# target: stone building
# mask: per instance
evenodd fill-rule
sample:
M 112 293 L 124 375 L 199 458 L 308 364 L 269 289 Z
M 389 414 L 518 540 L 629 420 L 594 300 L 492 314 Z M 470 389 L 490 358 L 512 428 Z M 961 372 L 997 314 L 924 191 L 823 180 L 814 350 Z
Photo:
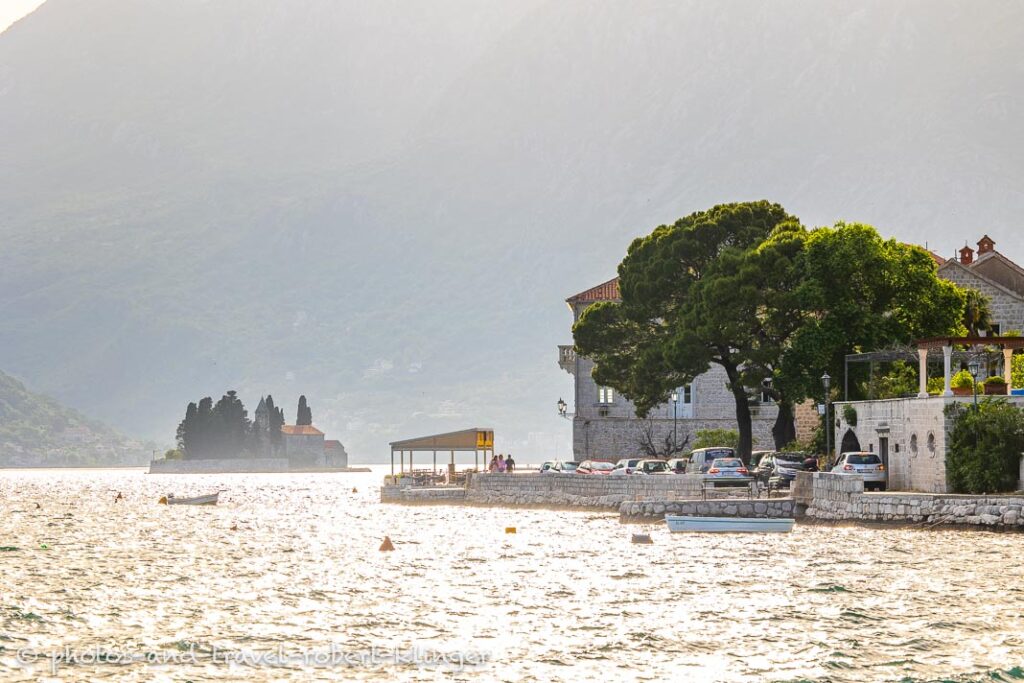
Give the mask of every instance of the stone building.
M 949 375 L 960 368 L 949 366 L 953 348 L 950 343 L 944 347 L 946 392 L 939 396 L 929 396 L 925 390 L 927 375 L 926 355 L 921 360 L 921 391 L 916 397 L 836 403 L 834 441 L 837 454 L 848 451 L 866 450 L 877 453 L 886 465 L 889 489 L 943 493 L 948 491 L 945 466 L 946 446 L 954 422 L 947 414 L 949 404 L 971 402 L 972 397 L 955 397 L 949 389 Z M 996 336 L 1011 331 L 1024 331 L 1024 269 L 996 250 L 994 241 L 985 234 L 977 243 L 977 252 L 966 244 L 953 259 L 946 259 L 932 254 L 938 264 L 937 275 L 964 287 L 974 288 L 989 298 L 993 328 L 988 336 Z M 1008 386 L 1013 387 L 1009 365 L 1012 352 L 1004 348 L 1002 367 Z M 1009 396 L 1006 400 L 1024 408 L 1024 396 Z M 1003 341 L 1003 347 L 1012 346 L 1011 342 Z
M 326 466 L 324 433 L 311 425 L 283 425 L 281 429 L 283 448 L 283 454 L 292 466 L 311 467 L 322 467 Z
M 938 263 L 938 276 L 964 287 L 968 287 L 978 290 L 989 298 L 992 318 L 995 326 L 991 334 L 996 335 L 1013 330 L 1024 332 L 1024 269 L 996 250 L 994 241 L 985 234 L 977 243 L 977 252 L 967 245 L 960 249 L 957 256 L 948 260 L 935 256 Z
M 725 370 L 714 364 L 709 371 L 699 376 L 689 385 L 677 388 L 678 400 L 653 408 L 647 418 L 639 418 L 632 403 L 617 394 L 613 389 L 597 385 L 592 376 L 593 361 L 576 355 L 572 344 L 559 346 L 559 366 L 574 378 L 573 449 L 576 461 L 588 459 L 616 460 L 647 455 L 642 445 L 645 440 L 650 440 L 664 448 L 667 440 L 670 445 L 675 431 L 675 444 L 692 443 L 698 430 L 713 429 L 736 429 L 735 401 L 727 386 Z M 754 449 L 774 447 L 771 430 L 777 415 L 777 406 L 766 396 L 754 396 L 751 400 Z M 576 323 L 586 308 L 600 301 L 619 301 L 618 277 L 570 297 L 566 300 Z
M 346 450 L 339 440 L 324 440 L 324 454 L 327 467 L 348 468 L 348 455 Z

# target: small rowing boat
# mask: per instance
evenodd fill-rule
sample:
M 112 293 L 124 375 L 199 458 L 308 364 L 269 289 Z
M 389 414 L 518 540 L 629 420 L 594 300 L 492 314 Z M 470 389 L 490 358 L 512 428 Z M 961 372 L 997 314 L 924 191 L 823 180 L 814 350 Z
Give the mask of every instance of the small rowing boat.
M 169 505 L 215 505 L 217 504 L 220 491 L 210 494 L 192 497 L 175 497 L 173 493 L 162 498 L 160 502 Z
M 792 531 L 795 519 L 790 518 L 760 518 L 738 517 L 702 517 L 666 515 L 665 520 L 671 532 L 768 532 L 783 533 Z

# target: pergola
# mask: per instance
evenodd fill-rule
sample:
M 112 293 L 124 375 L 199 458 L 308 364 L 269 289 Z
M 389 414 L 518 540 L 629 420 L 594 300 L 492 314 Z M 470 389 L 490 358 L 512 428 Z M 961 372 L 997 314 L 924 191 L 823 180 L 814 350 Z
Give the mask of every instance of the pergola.
M 1024 348 L 1024 337 L 994 337 L 940 337 L 924 339 L 916 341 L 919 360 L 919 390 L 918 397 L 924 398 L 929 396 L 927 389 L 928 376 L 927 363 L 929 352 L 941 350 L 944 363 L 944 387 L 943 396 L 952 396 L 951 382 L 953 350 L 954 346 L 981 347 L 999 347 L 1002 351 L 1004 362 L 1004 378 L 1008 388 L 1012 387 L 1011 373 L 1012 369 L 1012 356 L 1015 350 Z
M 456 451 L 463 452 L 474 451 L 474 465 L 479 469 L 477 456 L 482 450 L 486 464 L 488 451 L 493 455 L 494 445 L 494 428 L 471 428 L 463 430 L 390 442 L 391 452 L 391 474 L 394 475 L 394 454 L 397 450 L 400 454 L 400 473 L 405 471 L 405 452 L 409 453 L 409 470 L 412 471 L 413 453 L 417 451 L 431 451 L 433 455 L 433 467 L 436 472 L 437 451 L 450 451 L 450 469 L 454 470 Z

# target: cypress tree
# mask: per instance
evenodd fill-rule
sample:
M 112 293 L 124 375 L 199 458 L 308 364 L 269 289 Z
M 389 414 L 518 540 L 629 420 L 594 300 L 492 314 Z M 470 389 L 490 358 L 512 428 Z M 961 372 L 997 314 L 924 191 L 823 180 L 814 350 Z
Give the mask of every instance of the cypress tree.
M 299 399 L 297 412 L 296 425 L 312 425 L 312 415 L 311 410 L 308 406 L 306 397 L 302 394 Z

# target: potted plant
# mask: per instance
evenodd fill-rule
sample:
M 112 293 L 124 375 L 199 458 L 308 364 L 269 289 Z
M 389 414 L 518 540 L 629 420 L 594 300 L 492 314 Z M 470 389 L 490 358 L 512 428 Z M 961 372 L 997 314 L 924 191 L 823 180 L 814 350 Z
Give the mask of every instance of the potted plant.
M 951 388 L 955 396 L 971 396 L 973 393 L 974 381 L 968 370 L 959 370 L 951 379 Z
M 984 393 L 987 395 L 1007 395 L 1007 387 L 1005 379 L 999 376 L 991 376 L 984 381 Z

